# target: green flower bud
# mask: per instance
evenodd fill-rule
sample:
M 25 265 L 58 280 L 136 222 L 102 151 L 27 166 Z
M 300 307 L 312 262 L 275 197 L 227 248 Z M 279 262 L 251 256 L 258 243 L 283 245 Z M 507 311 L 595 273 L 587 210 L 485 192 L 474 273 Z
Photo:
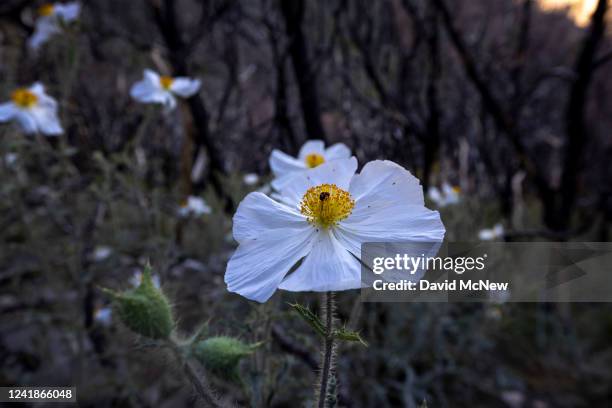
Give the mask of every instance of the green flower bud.
M 108 293 L 114 298 L 117 314 L 126 326 L 136 333 L 152 339 L 167 339 L 170 335 L 174 327 L 174 321 L 172 315 L 171 307 L 167 298 L 153 283 L 151 275 L 151 267 L 147 265 L 142 276 L 142 280 L 139 286 L 134 289 L 121 293 L 105 290 Z
M 197 342 L 193 346 L 193 354 L 208 370 L 221 377 L 236 381 L 239 379 L 238 370 L 238 365 L 241 359 L 251 354 L 261 343 L 249 345 L 235 338 L 224 336 L 210 338 Z

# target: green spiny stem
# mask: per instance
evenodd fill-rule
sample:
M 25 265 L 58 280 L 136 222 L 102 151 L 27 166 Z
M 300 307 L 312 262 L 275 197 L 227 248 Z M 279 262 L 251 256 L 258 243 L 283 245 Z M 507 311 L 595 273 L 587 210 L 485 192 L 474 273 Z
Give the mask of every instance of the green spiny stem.
M 318 399 L 318 408 L 325 408 L 327 397 L 330 376 L 332 371 L 333 359 L 334 338 L 333 336 L 334 310 L 335 306 L 334 301 L 334 292 L 326 292 L 324 305 L 326 329 L 326 335 L 323 344 L 323 357 L 321 365 L 320 383 Z

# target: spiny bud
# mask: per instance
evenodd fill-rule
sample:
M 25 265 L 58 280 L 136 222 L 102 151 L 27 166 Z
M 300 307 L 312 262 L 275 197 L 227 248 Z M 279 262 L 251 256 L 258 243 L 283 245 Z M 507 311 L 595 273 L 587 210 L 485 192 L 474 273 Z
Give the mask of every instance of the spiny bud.
M 213 337 L 197 342 L 193 346 L 193 354 L 208 370 L 221 377 L 232 380 L 239 380 L 238 369 L 238 365 L 241 359 L 251 354 L 261 343 L 249 345 L 235 338 L 224 336 Z
M 164 294 L 153 284 L 151 273 L 151 268 L 148 264 L 144 270 L 141 281 L 139 286 L 134 289 L 121 293 L 119 293 L 105 289 L 105 292 L 110 294 L 114 299 L 116 308 L 118 315 L 125 325 L 133 331 L 143 336 L 154 339 L 167 339 L 170 335 L 174 327 L 174 323 L 171 308 L 168 300 Z

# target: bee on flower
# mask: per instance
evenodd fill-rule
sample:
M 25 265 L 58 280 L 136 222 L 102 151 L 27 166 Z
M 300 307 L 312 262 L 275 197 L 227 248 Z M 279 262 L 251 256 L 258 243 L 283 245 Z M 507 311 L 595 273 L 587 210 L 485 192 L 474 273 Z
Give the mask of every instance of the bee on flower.
M 483 229 L 479 231 L 478 236 L 481 241 L 490 241 L 503 238 L 505 233 L 504 227 L 501 223 L 497 223 L 493 228 L 487 229 Z
M 277 288 L 290 291 L 315 291 L 322 292 L 361 288 L 361 244 L 367 242 L 441 242 L 446 231 L 438 213 L 425 208 L 422 188 L 418 180 L 402 167 L 390 161 L 374 161 L 366 164 L 360 173 L 356 174 L 357 162 L 355 157 L 331 161 L 299 174 L 279 191 L 283 202 L 276 201 L 259 192 L 250 193 L 240 204 L 233 220 L 233 235 L 239 246 L 228 263 L 224 279 L 229 290 L 255 301 L 264 302 L 271 297 Z
M 320 140 L 309 140 L 301 148 L 297 158 L 291 156 L 275 148 L 270 156 L 269 163 L 275 178 L 272 183 L 272 187 L 276 190 L 281 190 L 292 182 L 293 178 L 303 173 L 308 170 L 327 162 L 339 159 L 348 159 L 351 155 L 350 149 L 344 143 L 338 143 L 326 148 L 324 142 Z
M 452 186 L 448 183 L 444 182 L 441 187 L 441 190 L 434 186 L 430 187 L 427 192 L 428 198 L 433 202 L 440 208 L 451 205 L 459 203 L 461 190 L 458 186 Z
M 36 50 L 53 36 L 62 31 L 62 25 L 75 21 L 78 17 L 80 13 L 80 4 L 75 1 L 70 3 L 48 3 L 43 5 L 38 8 L 38 17 L 35 23 L 35 29 L 33 34 L 28 41 L 30 48 Z
M 16 121 L 26 134 L 40 133 L 49 136 L 57 136 L 63 132 L 57 113 L 58 108 L 56 100 L 45 93 L 44 86 L 38 82 L 27 88 L 18 88 L 11 93 L 11 101 L 0 104 L 0 122 Z
M 199 197 L 195 196 L 190 196 L 182 202 L 178 210 L 178 215 L 181 217 L 191 217 L 189 216 L 198 217 L 206 214 L 210 214 L 212 211 L 210 207 L 205 200 Z
M 201 85 L 201 81 L 197 79 L 193 79 L 185 77 L 177 77 L 163 76 L 149 69 L 145 69 L 143 79 L 133 85 L 130 91 L 130 95 L 137 101 L 144 103 L 162 104 L 168 112 L 172 110 L 176 107 L 176 97 L 188 98 L 197 93 Z

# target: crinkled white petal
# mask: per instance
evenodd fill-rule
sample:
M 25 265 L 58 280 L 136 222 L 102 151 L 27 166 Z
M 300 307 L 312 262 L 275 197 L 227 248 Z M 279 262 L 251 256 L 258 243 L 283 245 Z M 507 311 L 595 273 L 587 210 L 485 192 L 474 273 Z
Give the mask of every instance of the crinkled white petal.
M 77 2 L 73 2 L 69 3 L 61 4 L 59 3 L 54 5 L 53 14 L 59 18 L 66 22 L 70 22 L 76 20 L 80 13 L 80 4 Z
M 271 297 L 284 277 L 294 265 L 311 251 L 314 229 L 294 228 L 282 228 L 268 231 L 257 236 L 259 237 L 241 242 L 239 246 L 228 263 L 225 275 L 225 281 L 230 292 L 234 292 L 254 301 L 264 302 Z
M 32 35 L 28 40 L 28 44 L 30 48 L 36 50 L 42 45 L 47 42 L 49 38 L 58 33 L 60 29 L 55 19 L 47 17 L 41 17 L 36 21 L 34 33 Z
M 17 110 L 14 117 L 21 127 L 24 132 L 28 134 L 36 133 L 38 130 L 38 126 L 36 118 L 32 115 L 31 111 L 27 110 Z
M 310 227 L 305 217 L 296 210 L 275 201 L 261 192 L 254 192 L 247 195 L 245 199 L 240 203 L 233 219 L 233 232 L 234 238 L 237 242 L 242 243 L 248 240 L 257 239 L 261 234 L 265 234 L 271 231 L 282 230 L 289 228 L 307 233 Z
M 354 174 L 357 168 L 357 161 L 355 157 L 347 159 L 342 159 L 324 163 L 317 167 L 300 173 L 295 176 L 290 183 L 278 190 L 279 194 L 283 197 L 283 201 L 296 208 L 297 208 L 305 193 L 309 188 L 323 184 L 334 184 L 344 190 L 349 190 L 349 185 Z
M 281 190 L 291 183 L 293 178 L 300 172 L 307 170 L 307 167 L 304 161 L 301 161 L 290 156 L 285 153 L 275 149 L 270 156 L 269 163 L 272 171 L 276 178 L 270 183 L 275 190 Z
M 409 204 L 397 200 L 393 201 L 379 200 L 368 200 L 369 204 L 365 205 L 357 201 L 352 214 L 346 219 L 340 222 L 336 229 L 338 240 L 352 253 L 357 257 L 361 257 L 361 244 L 368 242 L 440 242 L 444 239 L 445 229 L 438 212 L 430 210 L 423 206 Z
M 201 85 L 201 81 L 198 79 L 192 79 L 184 77 L 178 77 L 173 79 L 170 89 L 173 93 L 182 97 L 187 98 L 192 96 L 197 93 Z
M 59 118 L 55 109 L 50 108 L 43 106 L 37 106 L 29 110 L 29 112 L 36 122 L 38 130 L 41 133 L 48 136 L 55 136 L 59 135 L 63 133 L 63 129 L 60 123 Z
M 359 261 L 348 252 L 334 236 L 333 232 L 329 230 L 321 230 L 316 235 L 311 251 L 298 268 L 286 277 L 279 286 L 280 289 L 291 291 L 335 291 L 361 288 L 361 271 Z
M 351 156 L 351 152 L 349 148 L 345 144 L 341 143 L 338 143 L 331 146 L 325 150 L 324 155 L 325 161 L 335 160 L 340 159 L 348 158 Z
M 17 108 L 15 106 L 12 102 L 8 102 L 0 104 L 0 122 L 6 122 L 12 120 L 17 112 Z
M 389 201 L 402 201 L 409 204 L 420 205 L 424 205 L 424 201 L 423 190 L 418 179 L 405 169 L 394 162 L 377 160 L 367 163 L 364 167 L 361 172 L 352 179 L 349 191 L 355 201 L 367 198 L 367 200 L 379 199 Z
M 307 140 L 301 148 L 298 155 L 298 159 L 303 162 L 308 154 L 318 154 L 324 156 L 325 152 L 325 143 L 321 140 Z

